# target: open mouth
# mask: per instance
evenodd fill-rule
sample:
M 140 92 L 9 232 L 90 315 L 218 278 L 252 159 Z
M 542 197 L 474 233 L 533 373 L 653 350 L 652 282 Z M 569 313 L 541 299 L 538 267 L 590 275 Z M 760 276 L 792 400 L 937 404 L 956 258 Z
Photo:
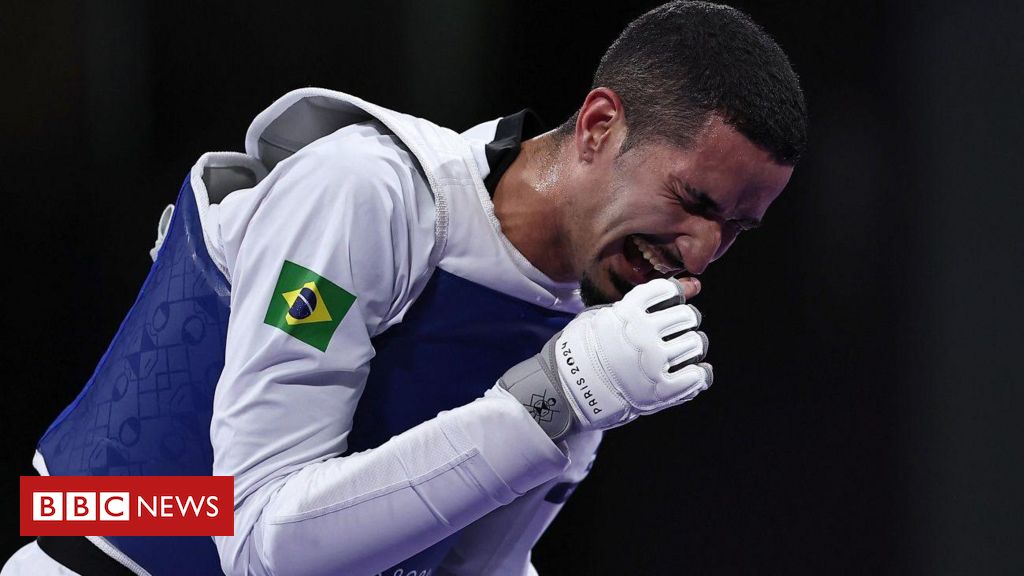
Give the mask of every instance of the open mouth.
M 641 235 L 636 234 L 628 236 L 624 241 L 623 252 L 628 265 L 632 268 L 625 277 L 636 285 L 657 278 L 666 278 L 674 276 L 686 271 L 684 264 L 661 249 Z

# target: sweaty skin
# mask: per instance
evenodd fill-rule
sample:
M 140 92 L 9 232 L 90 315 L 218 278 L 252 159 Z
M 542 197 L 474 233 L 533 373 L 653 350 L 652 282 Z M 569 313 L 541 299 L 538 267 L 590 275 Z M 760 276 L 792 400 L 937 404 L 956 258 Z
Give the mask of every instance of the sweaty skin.
M 581 108 L 572 137 L 560 138 L 552 131 L 522 143 L 522 152 L 499 182 L 494 196 L 495 212 L 505 235 L 537 268 L 556 281 L 580 281 L 586 305 L 617 301 L 632 287 L 658 277 L 676 277 L 683 282 L 687 299 L 696 295 L 702 287 L 696 278 L 709 264 L 724 254 L 742 230 L 756 227 L 790 179 L 794 167 L 777 164 L 770 155 L 723 121 L 719 114 L 711 114 L 686 149 L 661 141 L 643 142 L 620 154 L 627 131 L 624 109 L 617 95 L 608 88 L 592 89 Z

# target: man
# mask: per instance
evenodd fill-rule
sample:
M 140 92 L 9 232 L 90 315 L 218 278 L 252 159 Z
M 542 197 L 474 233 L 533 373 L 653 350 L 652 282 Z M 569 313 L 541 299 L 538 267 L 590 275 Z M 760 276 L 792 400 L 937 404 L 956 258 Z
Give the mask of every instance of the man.
M 289 93 L 256 118 L 246 137 L 246 154 L 212 153 L 202 157 L 186 181 L 142 292 L 86 388 L 43 436 L 34 461 L 42 474 L 221 474 L 235 477 L 235 535 L 215 538 L 43 538 L 18 552 L 3 573 L 45 573 L 256 574 L 531 574 L 530 549 L 590 468 L 602 431 L 690 399 L 712 383 L 698 311 L 686 302 L 701 290 L 696 276 L 725 252 L 742 230 L 755 226 L 785 186 L 805 145 L 805 110 L 799 83 L 780 48 L 742 12 L 706 3 L 673 2 L 639 17 L 610 47 L 578 112 L 555 131 L 534 136 L 525 112 L 476 126 L 462 135 L 344 94 L 311 88 Z

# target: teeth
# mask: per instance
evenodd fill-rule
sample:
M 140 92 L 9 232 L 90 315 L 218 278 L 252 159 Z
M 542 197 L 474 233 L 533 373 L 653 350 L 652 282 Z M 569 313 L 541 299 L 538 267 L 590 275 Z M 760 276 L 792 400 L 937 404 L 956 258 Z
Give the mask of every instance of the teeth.
M 638 236 L 631 236 L 632 240 L 643 256 L 654 268 L 659 273 L 664 274 L 673 271 L 673 267 L 664 261 L 659 255 L 654 247 Z

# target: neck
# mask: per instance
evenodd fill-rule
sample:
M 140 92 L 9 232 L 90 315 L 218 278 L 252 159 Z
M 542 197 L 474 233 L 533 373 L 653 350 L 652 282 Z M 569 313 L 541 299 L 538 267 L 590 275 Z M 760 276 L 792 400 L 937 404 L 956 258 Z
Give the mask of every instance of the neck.
M 500 223 L 502 232 L 516 248 L 539 270 L 555 282 L 578 281 L 569 257 L 569 240 L 564 233 L 565 198 L 562 149 L 553 131 L 534 138 L 523 142 L 520 153 L 498 182 L 493 199 L 495 215 Z

